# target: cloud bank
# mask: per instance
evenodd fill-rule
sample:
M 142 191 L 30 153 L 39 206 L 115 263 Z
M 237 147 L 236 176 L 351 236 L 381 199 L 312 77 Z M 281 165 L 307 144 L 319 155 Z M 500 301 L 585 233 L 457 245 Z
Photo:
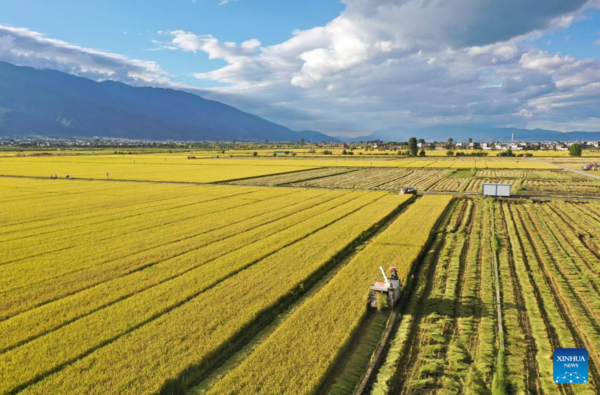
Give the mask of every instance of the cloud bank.
M 296 128 L 313 128 L 331 132 L 354 133 L 395 125 L 426 125 L 440 123 L 478 123 L 503 126 L 600 129 L 600 123 L 594 109 L 598 105 L 599 61 L 595 59 L 578 59 L 542 51 L 532 46 L 530 40 L 553 30 L 566 28 L 588 8 L 598 5 L 586 0 L 552 0 L 541 2 L 537 0 L 345 0 L 346 9 L 341 15 L 324 26 L 293 32 L 293 37 L 279 45 L 263 46 L 255 39 L 239 45 L 220 42 L 217 38 L 180 31 L 169 32 L 172 46 L 183 51 L 204 52 L 211 58 L 227 61 L 226 66 L 213 71 L 195 73 L 197 79 L 217 81 L 228 86 L 210 90 L 207 95 L 242 107 Z
M 167 73 L 154 62 L 132 59 L 125 56 L 81 47 L 63 41 L 47 38 L 43 34 L 27 29 L 0 25 L 0 61 L 4 61 L 19 65 L 40 68 L 48 68 L 96 80 L 116 80 L 136 85 L 149 85 L 169 82 Z
M 199 80 L 213 81 L 217 87 L 207 89 L 185 88 L 209 98 L 222 101 L 296 129 L 313 129 L 335 134 L 363 134 L 390 126 L 419 126 L 437 124 L 483 124 L 492 126 L 541 127 L 563 130 L 600 130 L 600 121 L 597 110 L 600 104 L 600 61 L 594 58 L 582 59 L 542 50 L 533 46 L 533 40 L 555 30 L 567 28 L 587 10 L 600 5 L 597 0 L 344 0 L 346 8 L 339 16 L 325 25 L 306 30 L 294 31 L 290 39 L 276 45 L 265 46 L 252 36 L 242 43 L 223 42 L 211 35 L 179 30 L 159 32 L 164 41 L 155 41 L 156 49 L 194 53 L 225 62 L 226 66 L 210 71 L 199 71 L 193 75 Z M 77 46 L 48 38 L 32 30 L 0 26 L 0 60 L 41 68 L 51 68 L 98 80 L 112 79 L 134 84 L 181 87 L 171 82 L 168 75 L 158 64 Z

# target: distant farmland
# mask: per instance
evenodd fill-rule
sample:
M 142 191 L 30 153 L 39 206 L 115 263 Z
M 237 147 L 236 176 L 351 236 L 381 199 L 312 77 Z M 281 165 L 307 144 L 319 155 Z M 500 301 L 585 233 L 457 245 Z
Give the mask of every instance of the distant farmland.
M 440 161 L 249 158 L 189 159 L 184 155 L 152 155 L 64 157 L 8 157 L 0 159 L 0 394 L 380 394 L 525 394 L 593 394 L 599 392 L 600 366 L 600 204 L 596 180 L 540 162 L 485 159 Z M 586 347 L 590 355 L 590 384 L 557 386 L 552 379 L 552 351 L 556 348 Z M 397 308 L 389 310 L 384 299 L 377 298 L 377 309 L 367 309 L 370 285 L 393 265 L 404 290 Z M 494 199 L 477 196 L 484 182 L 508 182 L 521 197 Z M 398 195 L 402 186 L 414 186 L 426 196 Z

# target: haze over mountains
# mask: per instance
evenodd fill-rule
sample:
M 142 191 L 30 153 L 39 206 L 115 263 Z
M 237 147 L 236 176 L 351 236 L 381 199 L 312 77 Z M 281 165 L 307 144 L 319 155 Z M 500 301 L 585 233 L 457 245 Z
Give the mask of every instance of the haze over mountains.
M 600 132 L 563 132 L 539 129 L 531 130 L 515 128 L 498 128 L 486 126 L 462 125 L 439 125 L 421 128 L 393 127 L 379 130 L 369 135 L 350 139 L 353 141 L 359 141 L 376 140 L 401 142 L 406 141 L 411 137 L 423 138 L 427 141 L 435 141 L 442 142 L 452 137 L 456 141 L 466 141 L 470 138 L 477 142 L 511 141 L 514 133 L 514 141 L 573 141 L 590 140 L 595 141 L 600 140 Z
M 59 137 L 113 137 L 146 140 L 241 141 L 299 141 L 302 137 L 307 141 L 339 141 L 333 137 L 313 131 L 297 132 L 219 102 L 204 99 L 197 95 L 170 89 L 133 87 L 122 83 L 109 81 L 100 83 L 87 79 L 52 70 L 40 70 L 27 67 L 20 67 L 0 61 L 0 135 L 14 137 L 33 135 Z
M 376 140 L 401 142 L 413 137 L 422 138 L 428 141 L 444 141 L 451 137 L 456 141 L 467 141 L 470 137 L 477 141 L 510 141 L 513 133 L 516 141 L 551 141 L 600 140 L 600 132 L 575 132 L 565 133 L 549 130 L 532 130 L 466 125 L 441 125 L 422 128 L 394 127 L 379 130 L 369 135 L 353 138 L 335 138 L 316 131 L 293 131 L 288 128 L 222 103 L 205 99 L 195 94 L 171 89 L 134 87 L 118 82 L 108 81 L 99 83 L 91 80 L 56 71 L 21 67 L 0 61 L 0 136 L 14 137 L 41 136 L 69 138 L 73 137 L 88 138 L 93 136 L 145 140 L 232 141 L 285 141 L 296 142 L 303 138 L 307 142 L 367 141 Z

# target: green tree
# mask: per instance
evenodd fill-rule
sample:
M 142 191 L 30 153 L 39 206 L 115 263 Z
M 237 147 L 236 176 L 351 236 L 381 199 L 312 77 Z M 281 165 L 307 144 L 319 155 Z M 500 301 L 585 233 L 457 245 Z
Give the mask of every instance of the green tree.
M 419 156 L 423 157 L 427 155 L 426 154 L 425 150 L 422 149 L 419 153 Z
M 305 145 L 305 141 L 304 138 L 301 138 L 300 141 L 300 145 Z
M 581 157 L 582 155 L 582 148 L 580 144 L 576 143 L 573 143 L 569 148 L 569 153 L 571 157 Z
M 454 139 L 451 137 L 447 139 L 447 145 L 448 149 L 449 149 L 453 147 Z
M 415 137 L 411 137 L 409 140 L 408 144 L 409 148 L 410 156 L 417 156 L 418 151 L 417 140 Z

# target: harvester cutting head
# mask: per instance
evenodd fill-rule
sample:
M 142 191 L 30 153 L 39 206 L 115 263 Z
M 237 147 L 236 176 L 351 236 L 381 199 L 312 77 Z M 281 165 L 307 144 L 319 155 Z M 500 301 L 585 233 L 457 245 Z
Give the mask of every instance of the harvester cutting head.
M 399 300 L 400 298 L 402 287 L 401 283 L 398 277 L 397 267 L 389 267 L 390 275 L 389 279 L 382 267 L 380 267 L 380 271 L 383 277 L 383 281 L 375 281 L 370 287 L 368 306 L 375 308 L 383 309 L 386 307 L 393 309 Z M 382 304 L 387 304 L 387 306 L 382 306 Z

